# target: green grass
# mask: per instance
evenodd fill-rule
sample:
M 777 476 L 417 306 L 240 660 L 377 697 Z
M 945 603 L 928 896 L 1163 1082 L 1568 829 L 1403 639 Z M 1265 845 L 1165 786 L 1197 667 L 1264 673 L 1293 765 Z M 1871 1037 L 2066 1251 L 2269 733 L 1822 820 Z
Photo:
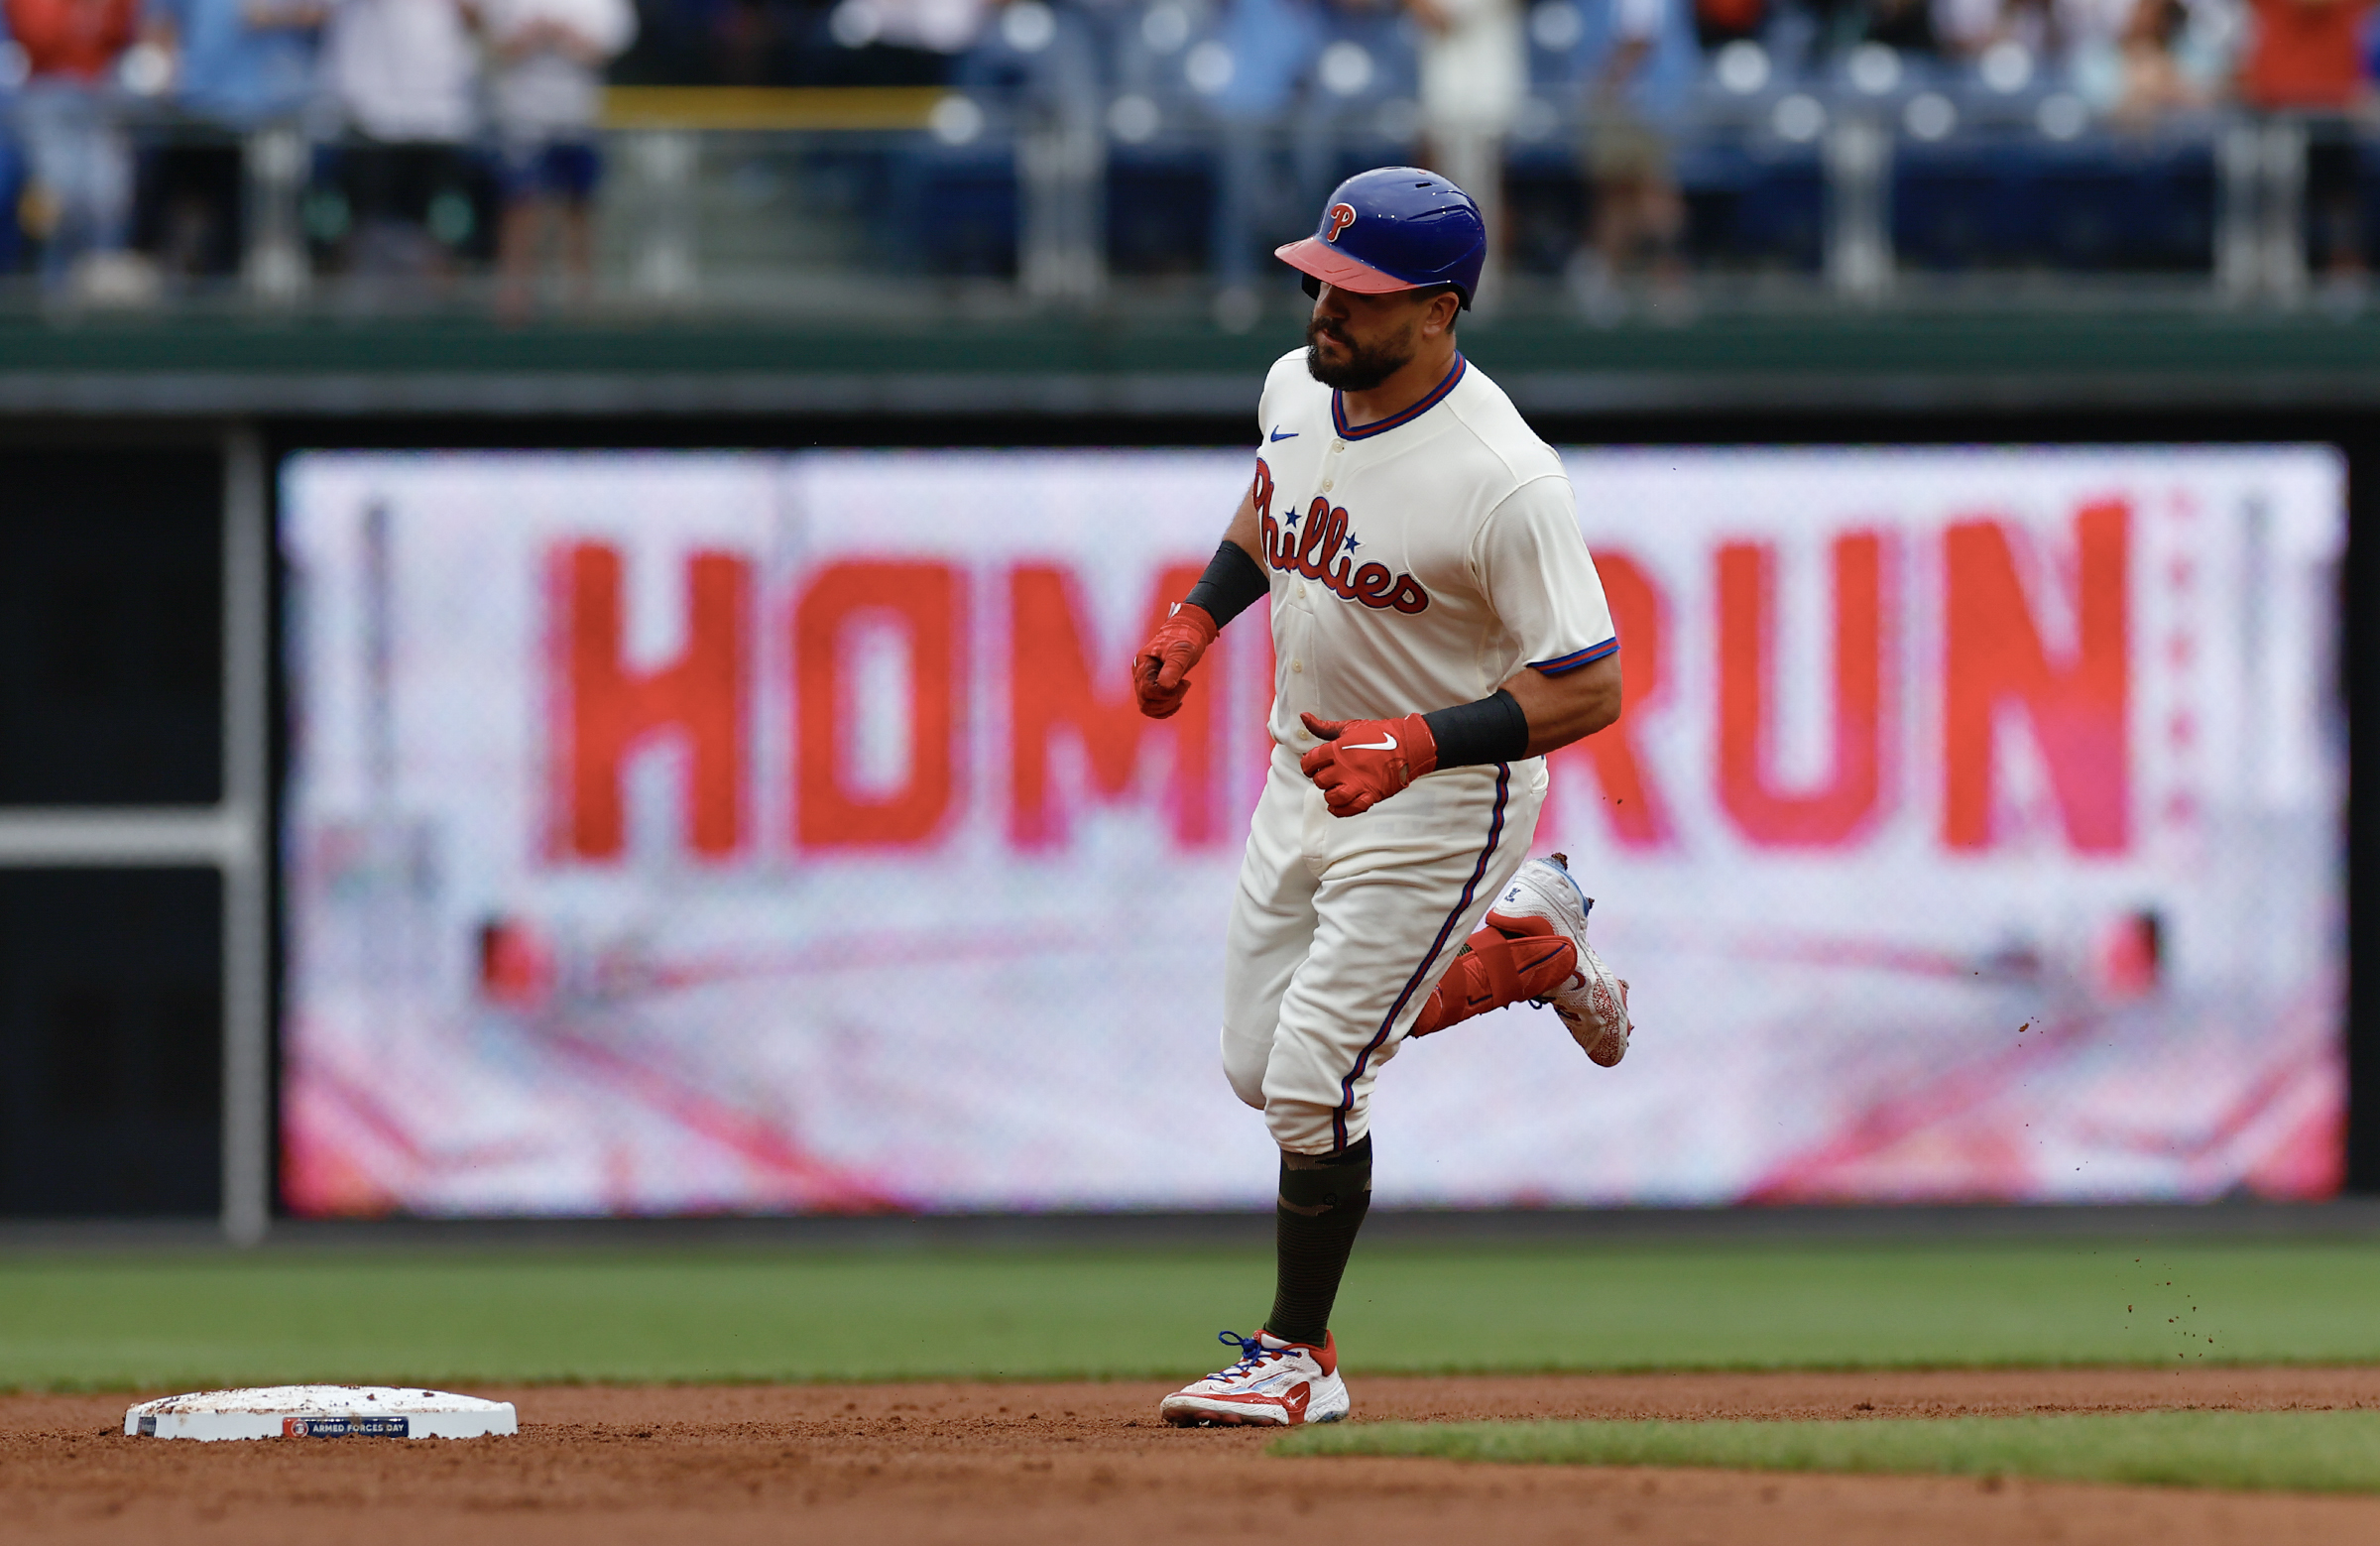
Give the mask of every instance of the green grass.
M 973 1250 L 390 1251 L 0 1255 L 0 1388 L 178 1388 L 309 1378 L 467 1381 L 863 1379 L 917 1377 L 1179 1377 L 1217 1365 L 1216 1329 L 1253 1330 L 1270 1298 L 1269 1252 L 1243 1250 Z M 2380 1361 L 2380 1243 L 2059 1244 L 1565 1246 L 1527 1249 L 1377 1248 L 1359 1251 L 1334 1323 L 1352 1369 L 1377 1371 L 1950 1367 Z
M 1559 1422 L 1433 1424 L 1394 1423 L 1309 1428 L 1274 1442 L 1272 1453 L 1293 1456 L 1363 1455 L 1525 1464 L 1691 1467 L 1769 1471 L 2015 1476 L 2070 1481 L 2296 1491 L 2380 1491 L 2380 1411 L 2262 1412 L 2168 1411 L 2115 1414 L 1858 1421 Z

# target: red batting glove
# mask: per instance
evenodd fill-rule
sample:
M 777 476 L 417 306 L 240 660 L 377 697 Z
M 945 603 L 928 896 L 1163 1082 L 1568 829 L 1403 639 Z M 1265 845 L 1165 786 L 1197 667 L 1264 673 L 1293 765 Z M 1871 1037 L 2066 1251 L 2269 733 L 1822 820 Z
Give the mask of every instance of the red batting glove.
M 1342 817 L 1357 815 L 1398 792 L 1437 767 L 1437 748 L 1432 733 L 1420 713 L 1389 720 L 1323 721 L 1309 712 L 1301 716 L 1308 730 L 1323 743 L 1301 758 L 1301 770 L 1324 793 L 1332 815 Z
M 1219 628 L 1205 608 L 1185 602 L 1176 604 L 1133 659 L 1132 681 L 1140 713 L 1154 719 L 1168 718 L 1178 710 L 1190 685 L 1187 674 L 1219 637 Z

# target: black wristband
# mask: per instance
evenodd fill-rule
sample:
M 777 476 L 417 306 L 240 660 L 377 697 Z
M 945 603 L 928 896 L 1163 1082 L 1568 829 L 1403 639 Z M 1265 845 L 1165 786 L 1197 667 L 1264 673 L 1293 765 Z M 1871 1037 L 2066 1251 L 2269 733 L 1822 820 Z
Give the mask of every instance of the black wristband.
M 1437 746 L 1437 768 L 1505 763 L 1525 758 L 1529 732 L 1524 711 L 1509 690 L 1500 688 L 1490 697 L 1427 713 L 1422 716 Z
M 1199 580 L 1193 585 L 1184 600 L 1207 611 L 1219 629 L 1269 592 L 1269 581 L 1252 557 L 1237 543 L 1227 538 L 1223 541 Z

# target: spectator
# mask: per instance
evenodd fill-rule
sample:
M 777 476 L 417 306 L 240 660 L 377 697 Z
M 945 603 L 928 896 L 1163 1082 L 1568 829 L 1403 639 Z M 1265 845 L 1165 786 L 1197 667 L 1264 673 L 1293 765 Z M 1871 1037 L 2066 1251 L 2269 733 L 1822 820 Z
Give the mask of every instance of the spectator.
M 2213 101 L 2209 82 L 2192 70 L 2185 54 L 2192 21 L 2186 0 L 2137 0 L 2114 46 L 2113 99 L 2108 108 L 2116 123 L 2145 128 L 2174 113 L 2205 108 Z
M 2128 58 L 2134 49 L 2134 33 L 2158 0 L 2053 0 L 2055 58 L 2073 91 L 2098 113 L 2121 123 L 2142 124 L 2155 114 L 2144 117 L 2121 111 L 2127 76 L 2134 72 Z
M 589 206 L 600 169 L 594 132 L 599 116 L 603 65 L 633 41 L 637 18 L 628 0 L 486 0 L 481 20 L 495 64 L 491 96 L 505 199 L 499 243 L 499 264 L 507 308 L 526 306 L 542 246 L 550 235 L 558 239 L 560 267 L 568 294 L 582 298 L 591 286 L 592 250 Z
M 138 0 L 4 0 L 8 29 L 24 55 L 29 74 L 17 102 L 17 122 L 31 168 L 22 216 L 29 233 L 42 241 L 44 282 L 96 298 L 130 298 L 134 271 L 124 256 L 132 194 L 131 153 L 111 95 L 113 70 L 135 38 Z
M 1302 225 L 1314 215 L 1306 208 L 1284 213 L 1278 193 L 1294 181 L 1276 175 L 1282 117 L 1312 65 L 1321 44 L 1321 23 L 1310 0 L 1229 0 L 1217 37 L 1190 52 L 1184 64 L 1193 85 L 1204 93 L 1221 129 L 1216 196 L 1210 230 L 1211 258 L 1218 291 L 1214 309 L 1221 324 L 1234 331 L 1247 330 L 1261 312 L 1253 283 L 1260 247 L 1287 233 L 1285 218 Z
M 2246 104 L 2265 112 L 2299 112 L 2328 115 L 2347 113 L 2361 104 L 2367 92 L 2360 38 L 2373 0 L 2250 0 L 2255 29 L 2240 74 L 2241 95 Z
M 477 55 L 457 0 L 335 0 L 324 44 L 324 71 L 332 101 L 350 135 L 335 157 L 347 216 L 343 255 L 349 268 L 368 275 L 441 275 L 478 228 L 469 143 L 477 129 Z
M 1695 0 L 1694 19 L 1697 41 L 1705 51 L 1714 53 L 1731 42 L 1759 40 L 1767 17 L 1766 0 Z
M 1671 168 L 1669 141 L 1696 69 L 1696 46 L 1680 0 L 1608 0 L 1601 48 L 1591 49 L 1584 102 L 1582 158 L 1590 191 L 1588 240 L 1572 262 L 1570 281 L 1575 298 L 1591 317 L 1606 318 L 1621 304 L 1615 282 L 1641 263 L 1649 269 L 1658 287 L 1676 297 L 1682 291 L 1684 207 Z
M 2233 0 L 2183 0 L 2185 19 L 2178 34 L 2168 45 L 2176 67 L 2208 106 L 2227 96 L 2246 29 L 2245 9 Z
M 1419 85 L 1425 163 L 1471 194 L 1481 211 L 1489 238 L 1477 305 L 1491 305 L 1498 296 L 1506 236 L 1502 192 L 1502 143 L 1527 92 L 1527 55 L 1518 0 L 1409 0 L 1409 8 L 1420 27 Z
M 242 252 L 243 138 L 264 124 L 296 118 L 313 94 L 315 40 L 324 14 L 319 0 L 151 0 L 147 33 L 173 56 L 176 101 L 197 129 L 151 153 L 145 178 L 150 230 L 144 238 L 169 274 L 219 275 L 236 271 Z
M 2335 280 L 2351 281 L 2364 271 L 2358 190 L 2360 169 L 2353 116 L 2369 98 L 2361 44 L 2373 0 L 2251 0 L 2253 33 L 2239 75 L 2240 100 L 2253 111 L 2304 124 L 2308 138 L 2304 192 L 2316 239 L 2311 257 Z

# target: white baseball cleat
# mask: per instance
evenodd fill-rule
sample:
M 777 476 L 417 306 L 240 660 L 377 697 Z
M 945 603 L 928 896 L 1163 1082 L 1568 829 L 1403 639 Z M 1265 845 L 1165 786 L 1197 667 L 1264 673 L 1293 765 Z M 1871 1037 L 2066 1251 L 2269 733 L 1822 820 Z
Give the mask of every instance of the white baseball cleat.
M 1575 945 L 1579 968 L 1562 986 L 1538 1002 L 1550 1005 L 1590 1059 L 1605 1068 L 1618 1064 L 1626 1053 L 1631 1025 L 1627 1005 L 1628 985 L 1613 974 L 1589 943 L 1585 934 L 1592 903 L 1567 870 L 1566 856 L 1558 853 L 1550 859 L 1531 859 L 1524 864 L 1490 909 L 1490 918 L 1540 918 Z
M 1350 1396 L 1337 1371 L 1335 1342 L 1328 1334 L 1322 1347 L 1287 1343 L 1262 1330 L 1252 1339 L 1226 1330 L 1217 1340 L 1242 1349 L 1242 1360 L 1167 1396 L 1160 1404 L 1161 1419 L 1172 1425 L 1255 1425 L 1288 1426 L 1339 1421 L 1350 1413 Z

